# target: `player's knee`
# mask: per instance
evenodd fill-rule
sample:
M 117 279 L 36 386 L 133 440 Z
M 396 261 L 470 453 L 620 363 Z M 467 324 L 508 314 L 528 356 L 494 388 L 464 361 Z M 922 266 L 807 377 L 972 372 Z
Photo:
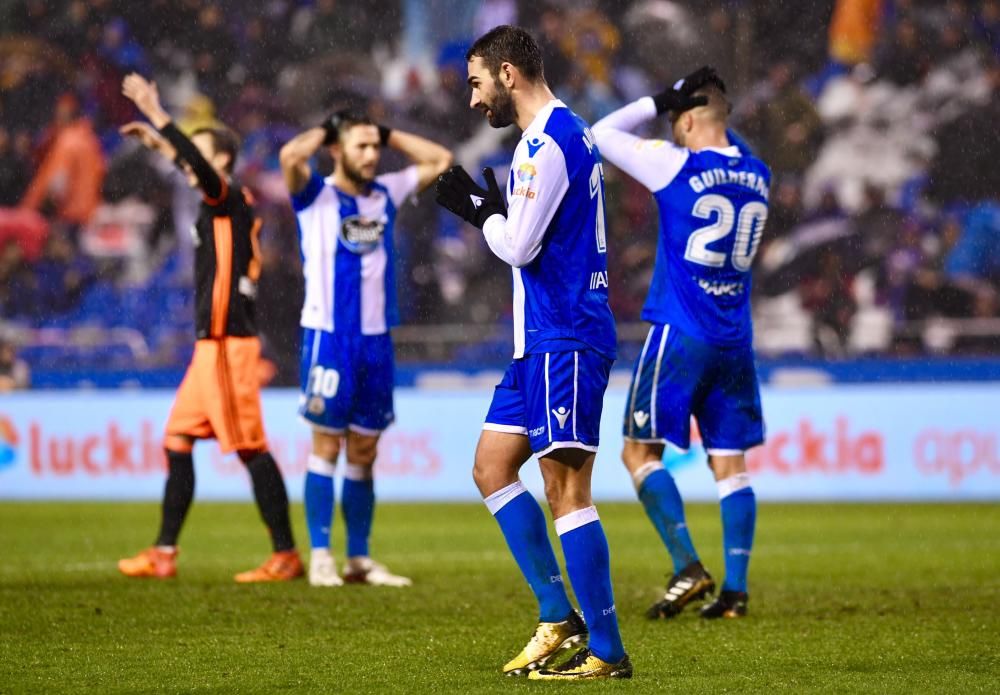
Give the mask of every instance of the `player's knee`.
M 377 450 L 378 438 L 374 437 L 366 437 L 358 439 L 349 436 L 347 443 L 347 459 L 349 463 L 362 466 L 373 466 L 377 457 Z
M 168 453 L 172 452 L 180 454 L 190 454 L 193 450 L 193 442 L 190 438 L 176 435 L 167 435 L 164 440 L 163 447 Z
M 313 438 L 312 454 L 321 459 L 335 463 L 339 457 L 340 449 L 340 436 L 316 433 Z

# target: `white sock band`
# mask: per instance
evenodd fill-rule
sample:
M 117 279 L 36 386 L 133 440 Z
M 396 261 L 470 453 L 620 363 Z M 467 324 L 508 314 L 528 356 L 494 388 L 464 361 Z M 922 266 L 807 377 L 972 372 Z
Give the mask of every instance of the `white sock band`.
M 330 462 L 314 454 L 310 454 L 307 461 L 307 471 L 330 478 L 334 477 L 336 472 L 336 462 Z
M 751 488 L 751 483 L 749 474 L 745 472 L 736 474 L 727 478 L 717 481 L 719 496 L 720 500 L 742 489 Z
M 559 518 L 555 519 L 554 523 L 556 531 L 559 536 L 581 527 L 585 525 L 600 520 L 595 506 L 591 506 L 586 508 L 574 511 Z
M 483 500 L 491 514 L 496 515 L 504 506 L 524 492 L 528 492 L 526 488 L 520 480 L 519 480 L 493 493 Z
M 373 480 L 373 466 L 367 465 L 353 464 L 348 462 L 345 466 L 343 474 L 344 478 L 359 482 Z
M 647 477 L 658 470 L 665 468 L 660 460 L 654 460 L 644 464 L 633 473 L 632 476 L 634 486 L 637 492 L 640 490 L 643 483 Z

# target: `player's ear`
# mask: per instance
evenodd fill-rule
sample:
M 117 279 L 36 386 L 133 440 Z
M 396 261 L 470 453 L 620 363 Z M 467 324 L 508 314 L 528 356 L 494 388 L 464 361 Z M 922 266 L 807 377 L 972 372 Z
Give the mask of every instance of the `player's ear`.
M 508 62 L 505 62 L 501 64 L 498 76 L 508 90 L 514 85 L 516 67 L 512 64 Z

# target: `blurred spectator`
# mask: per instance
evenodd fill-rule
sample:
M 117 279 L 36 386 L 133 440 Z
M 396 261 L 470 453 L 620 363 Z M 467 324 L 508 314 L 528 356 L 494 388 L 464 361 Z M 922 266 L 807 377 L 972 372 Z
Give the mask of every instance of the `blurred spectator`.
M 58 219 L 77 225 L 86 223 L 100 203 L 101 187 L 105 171 L 104 157 L 90 121 L 81 115 L 76 97 L 66 94 L 59 99 L 53 120 L 45 139 L 41 164 L 21 203 L 26 208 L 38 210 L 50 202 Z
M 892 39 L 883 46 L 877 61 L 879 73 L 888 80 L 900 86 L 908 86 L 922 80 L 930 70 L 931 58 L 927 38 L 912 19 L 904 16 L 897 23 L 893 30 Z
M 883 0 L 838 0 L 830 24 L 829 34 L 830 58 L 837 63 L 847 66 L 851 66 L 870 61 L 878 34 Z
M 36 305 L 45 308 L 47 313 L 59 315 L 67 313 L 77 306 L 85 290 L 95 279 L 94 263 L 86 256 L 78 253 L 70 240 L 64 234 L 57 233 L 50 235 L 43 255 L 35 266 L 36 288 Z
M 0 338 L 0 393 L 5 393 L 17 390 L 23 390 L 30 387 L 30 369 L 27 363 L 18 357 L 15 345 L 9 340 Z
M 803 306 L 813 314 L 814 322 L 814 341 L 819 352 L 825 356 L 837 357 L 845 354 L 852 318 L 857 308 L 852 289 L 854 277 L 845 271 L 842 257 L 832 249 L 828 249 L 821 253 L 817 270 L 814 274 L 805 276 L 800 287 Z
M 780 62 L 770 66 L 767 79 L 756 87 L 746 111 L 737 115 L 741 127 L 751 139 L 759 143 L 759 155 L 770 167 L 775 174 L 791 173 L 800 174 L 813 162 L 823 133 L 821 120 L 813 102 L 793 78 L 793 68 L 790 62 Z
M 17 204 L 21 199 L 30 180 L 30 170 L 31 166 L 26 147 L 31 143 L 25 135 L 13 141 L 8 130 L 0 126 L 0 207 L 9 207 Z
M 27 264 L 23 248 L 13 240 L 8 240 L 0 249 L 0 317 L 11 319 L 27 318 L 35 314 L 35 290 L 37 286 L 37 280 L 32 268 Z
M 567 57 L 573 60 L 581 67 L 586 78 L 605 86 L 610 85 L 613 66 L 620 43 L 619 32 L 603 13 L 594 9 L 578 9 L 568 14 L 568 29 L 562 40 L 562 50 Z

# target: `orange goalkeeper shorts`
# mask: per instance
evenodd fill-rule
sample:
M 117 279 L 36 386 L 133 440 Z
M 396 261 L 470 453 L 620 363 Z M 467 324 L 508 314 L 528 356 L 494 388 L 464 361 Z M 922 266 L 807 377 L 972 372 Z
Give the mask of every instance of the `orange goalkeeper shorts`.
M 167 447 L 175 450 L 177 445 L 171 446 L 176 437 L 199 439 L 215 438 L 224 454 L 239 450 L 265 449 L 267 445 L 263 426 L 260 399 L 260 340 L 256 337 L 225 337 L 220 339 L 206 339 L 196 341 L 193 357 L 177 393 L 166 427 Z

